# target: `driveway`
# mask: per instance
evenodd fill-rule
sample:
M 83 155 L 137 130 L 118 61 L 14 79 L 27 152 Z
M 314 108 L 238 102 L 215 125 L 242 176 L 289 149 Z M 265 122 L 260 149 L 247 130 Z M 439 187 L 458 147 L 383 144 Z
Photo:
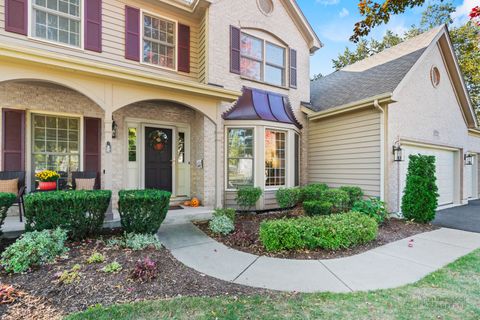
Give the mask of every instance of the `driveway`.
M 476 200 L 474 201 L 470 201 L 468 205 L 461 206 L 447 209 L 441 210 L 437 212 L 436 218 L 433 222 L 433 224 L 444 227 L 458 229 L 466 231 L 476 232 L 480 233 L 480 200 Z

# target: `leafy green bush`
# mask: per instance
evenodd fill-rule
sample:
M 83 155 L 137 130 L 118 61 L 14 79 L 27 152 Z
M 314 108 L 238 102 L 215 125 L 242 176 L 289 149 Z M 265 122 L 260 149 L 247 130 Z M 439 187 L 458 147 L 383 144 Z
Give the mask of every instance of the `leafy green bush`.
M 152 234 L 157 232 L 165 218 L 168 211 L 171 194 L 170 192 L 159 190 L 150 190 L 121 190 L 119 193 L 119 199 L 118 204 L 122 228 L 128 233 L 134 232 L 143 234 L 148 233 Z
M 24 233 L 16 242 L 12 244 L 2 253 L 0 263 L 5 269 L 8 272 L 18 273 L 25 272 L 31 267 L 53 262 L 55 258 L 63 254 L 68 250 L 65 246 L 65 242 L 67 239 L 67 232 L 59 228 L 52 231 L 53 230 L 36 231 Z
M 112 238 L 107 241 L 107 246 L 119 246 L 124 248 L 128 248 L 134 250 L 142 250 L 148 247 L 153 247 L 158 250 L 162 247 L 161 243 L 158 240 L 154 234 L 148 234 L 125 233 L 121 238 Z
M 436 178 L 435 173 L 436 169 L 434 156 L 427 156 L 418 154 L 420 155 L 410 155 L 410 160 L 407 173 L 406 184 L 402 201 L 401 209 L 404 216 L 407 219 L 422 223 L 426 223 L 431 221 L 435 218 L 435 214 L 438 203 L 438 188 L 436 184 Z
M 257 202 L 260 198 L 263 193 L 262 189 L 258 187 L 242 187 L 237 190 L 236 201 L 239 207 L 243 210 L 249 210 L 256 205 Z
M 378 231 L 378 226 L 375 220 L 363 214 L 355 212 L 314 217 L 304 217 L 300 218 L 264 221 L 260 226 L 260 238 L 267 251 L 275 251 L 299 249 L 310 249 L 321 248 L 329 250 L 334 250 L 352 247 L 370 242 L 376 238 Z
M 355 203 L 356 202 L 362 200 L 362 199 L 364 195 L 363 191 L 360 187 L 352 186 L 344 186 L 340 187 L 340 190 L 347 192 L 347 193 L 349 197 L 348 208 L 351 209 Z
M 105 260 L 105 258 L 101 253 L 97 252 L 93 252 L 91 256 L 88 258 L 86 262 L 89 264 L 99 263 L 103 263 Z
M 16 195 L 12 193 L 0 193 L 0 237 L 2 234 L 1 228 L 7 215 L 8 210 L 15 201 L 16 199 Z
M 350 200 L 347 192 L 342 190 L 336 189 L 328 189 L 322 194 L 321 199 L 322 202 L 328 202 L 332 204 L 332 212 L 335 213 L 348 211 L 348 204 Z
M 221 216 L 225 216 L 227 217 L 234 222 L 235 220 L 236 214 L 235 209 L 229 208 L 223 208 L 225 209 L 219 208 L 215 208 L 213 214 L 214 217 Z
M 29 194 L 25 198 L 25 206 L 26 228 L 27 231 L 61 228 L 68 231 L 71 238 L 80 239 L 84 238 L 88 235 L 98 233 L 102 228 L 106 212 L 110 203 L 111 191 L 105 190 L 80 190 L 78 191 L 63 191 L 45 192 Z
M 300 197 L 302 202 L 316 200 L 321 200 L 321 198 L 324 192 L 329 189 L 328 185 L 324 184 L 310 184 L 301 188 L 301 195 Z
M 382 201 L 376 198 L 372 198 L 364 200 L 356 201 L 353 206 L 352 211 L 359 212 L 367 215 L 375 219 L 379 224 L 383 223 L 388 214 L 386 207 L 385 202 Z
M 304 212 L 305 210 L 306 215 L 310 216 L 321 215 L 328 215 L 332 213 L 333 205 L 331 202 L 320 201 L 318 200 L 316 201 L 305 201 L 303 204 Z
M 214 216 L 212 220 L 209 223 L 209 227 L 211 231 L 215 233 L 220 234 L 226 235 L 234 231 L 234 224 L 232 220 L 226 216 Z
M 277 202 L 281 209 L 282 208 L 290 208 L 294 207 L 299 203 L 300 199 L 301 192 L 299 188 L 295 187 L 293 188 L 281 188 L 277 190 L 275 195 L 276 197 Z
M 121 264 L 115 261 L 108 264 L 100 270 L 106 273 L 116 273 L 122 270 L 123 269 Z

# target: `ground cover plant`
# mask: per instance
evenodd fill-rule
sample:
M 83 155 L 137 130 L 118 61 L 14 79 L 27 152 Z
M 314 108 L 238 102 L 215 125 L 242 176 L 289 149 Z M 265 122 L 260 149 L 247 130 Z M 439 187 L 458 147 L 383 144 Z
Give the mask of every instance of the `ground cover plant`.
M 234 222 L 228 217 L 224 215 L 220 215 L 222 216 L 214 216 L 211 221 L 210 219 L 209 226 L 209 227 L 212 232 L 225 235 L 231 233 L 234 229 Z
M 128 248 L 134 250 L 142 250 L 146 248 L 151 247 L 158 249 L 160 249 L 162 245 L 158 240 L 155 235 L 151 234 L 124 233 L 122 236 L 109 238 L 106 243 L 110 246 L 118 246 L 124 248 Z

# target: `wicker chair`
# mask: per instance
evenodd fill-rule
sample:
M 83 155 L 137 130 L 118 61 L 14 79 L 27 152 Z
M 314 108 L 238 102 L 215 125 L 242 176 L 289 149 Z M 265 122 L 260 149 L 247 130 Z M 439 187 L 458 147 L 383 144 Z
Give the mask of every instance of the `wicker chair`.
M 0 180 L 9 180 L 18 178 L 18 188 L 17 197 L 16 201 L 14 205 L 18 205 L 19 209 L 20 222 L 24 221 L 23 220 L 22 217 L 25 211 L 24 204 L 23 196 L 24 196 L 26 190 L 25 183 L 25 171 L 0 171 Z
M 93 171 L 78 171 L 76 172 L 72 172 L 72 189 L 76 191 L 76 179 L 95 179 L 94 189 L 96 190 L 100 189 L 100 185 L 98 176 L 97 172 Z

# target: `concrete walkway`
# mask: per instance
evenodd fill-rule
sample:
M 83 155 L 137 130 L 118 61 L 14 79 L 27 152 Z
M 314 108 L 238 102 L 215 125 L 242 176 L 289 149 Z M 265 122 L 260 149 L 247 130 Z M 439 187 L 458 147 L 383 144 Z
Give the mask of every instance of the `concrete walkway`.
M 415 282 L 430 273 L 461 257 L 480 247 L 480 234 L 445 228 L 417 235 L 407 239 L 394 242 L 354 256 L 327 260 L 294 260 L 273 258 L 249 254 L 232 249 L 210 238 L 188 221 L 191 217 L 185 212 L 179 215 L 172 214 L 161 227 L 158 234 L 160 240 L 172 253 L 182 263 L 204 274 L 227 281 L 245 285 L 283 291 L 314 292 L 326 291 L 337 292 L 361 291 L 396 287 Z M 208 218 L 209 213 L 205 212 L 201 217 L 193 217 L 200 219 Z M 413 247 L 408 246 L 409 239 L 414 239 Z

